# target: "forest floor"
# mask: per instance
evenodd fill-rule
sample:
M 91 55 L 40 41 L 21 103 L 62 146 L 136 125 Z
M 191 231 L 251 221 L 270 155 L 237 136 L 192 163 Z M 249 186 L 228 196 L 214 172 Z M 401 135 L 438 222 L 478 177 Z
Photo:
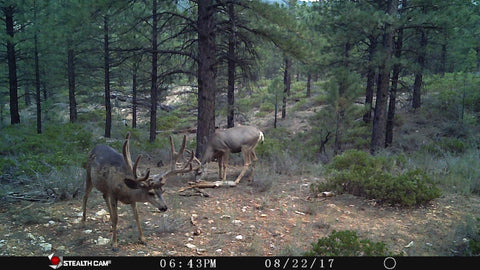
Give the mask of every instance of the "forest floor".
M 149 205 L 140 203 L 138 205 L 147 244 L 138 243 L 138 233 L 130 207 L 120 204 L 118 229 L 119 249 L 116 253 L 110 248 L 111 228 L 108 212 L 100 193 L 96 190 L 90 194 L 87 210 L 87 221 L 84 227 L 81 222 L 81 198 L 51 204 L 20 201 L 0 205 L 0 255 L 31 255 L 44 256 L 53 252 L 63 255 L 91 256 L 96 255 L 141 256 L 146 255 L 163 256 L 167 255 L 182 256 L 214 255 L 229 256 L 252 255 L 300 255 L 311 247 L 312 243 L 336 230 L 354 230 L 363 238 L 385 242 L 391 252 L 406 255 L 455 255 L 455 249 L 468 243 L 462 234 L 469 218 L 480 216 L 480 198 L 476 196 L 466 196 L 446 194 L 423 207 L 408 209 L 377 205 L 372 201 L 350 195 L 343 195 L 327 198 L 310 198 L 309 184 L 319 179 L 290 176 L 275 176 L 270 186 L 247 181 L 253 177 L 250 173 L 237 187 L 209 189 L 205 190 L 209 197 L 193 196 L 180 196 L 178 189 L 188 185 L 189 177 L 179 177 L 168 182 L 164 196 L 169 206 L 169 211 L 162 213 Z M 233 178 L 240 172 L 240 165 L 230 169 L 227 179 Z M 215 178 L 216 170 L 211 162 L 209 177 Z
M 446 192 L 439 198 L 424 206 L 412 208 L 401 208 L 377 204 L 373 201 L 347 194 L 325 198 L 311 198 L 310 185 L 323 178 L 319 174 L 294 175 L 254 173 L 249 172 L 237 187 L 228 188 L 204 189 L 209 196 L 185 196 L 177 191 L 193 180 L 191 174 L 169 179 L 164 196 L 169 208 L 167 212 L 160 212 L 150 205 L 139 202 L 138 206 L 146 244 L 138 243 L 138 231 L 130 207 L 119 203 L 118 241 L 119 251 L 112 251 L 109 242 L 112 234 L 108 212 L 100 192 L 94 190 L 90 195 L 87 208 L 87 222 L 83 226 L 81 220 L 83 191 L 73 199 L 51 203 L 32 202 L 23 200 L 2 200 L 0 207 L 0 256 L 45 256 L 53 252 L 66 256 L 98 256 L 102 255 L 125 256 L 202 256 L 281 255 L 303 255 L 319 238 L 328 236 L 332 231 L 353 230 L 362 238 L 385 242 L 389 251 L 395 254 L 415 256 L 449 256 L 463 254 L 459 252 L 468 245 L 467 232 L 471 230 L 476 218 L 480 216 L 480 197 L 476 195 L 465 196 Z M 309 127 L 307 120 L 314 113 L 314 109 L 298 112 L 280 125 L 289 128 L 293 132 L 303 131 Z M 234 180 L 241 170 L 241 157 L 237 154 L 232 157 L 227 176 L 227 180 Z M 209 164 L 207 180 L 217 181 L 218 167 L 213 162 Z M 255 119 L 255 126 L 270 126 L 273 119 L 271 114 L 262 119 Z M 152 163 L 144 163 L 141 169 L 152 168 L 152 173 L 163 171 Z M 259 162 L 254 171 L 269 171 L 267 162 Z

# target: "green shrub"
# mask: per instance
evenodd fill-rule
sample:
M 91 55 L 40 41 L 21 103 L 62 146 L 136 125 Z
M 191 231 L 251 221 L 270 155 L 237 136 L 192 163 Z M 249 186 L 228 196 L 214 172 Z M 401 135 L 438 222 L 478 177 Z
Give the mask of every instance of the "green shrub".
M 315 184 L 312 187 L 315 192 L 321 192 L 326 190 L 330 190 L 340 194 L 345 192 L 375 200 L 379 202 L 384 203 L 409 207 L 425 203 L 440 196 L 440 190 L 436 187 L 427 174 L 420 170 L 406 170 L 402 167 L 406 161 L 402 157 L 397 159 L 378 156 L 374 157 L 364 152 L 357 150 L 349 150 L 340 155 L 335 157 L 331 164 L 326 166 L 327 182 Z
M 317 243 L 312 243 L 312 248 L 304 254 L 307 256 L 385 256 L 389 253 L 384 242 L 374 242 L 367 239 L 360 239 L 356 232 L 347 230 L 338 232 L 334 230 L 328 237 L 318 239 Z
M 93 144 L 93 139 L 92 134 L 84 130 L 81 125 L 69 123 L 62 125 L 45 125 L 43 134 L 36 134 L 35 130 L 26 125 L 19 125 L 8 127 L 2 130 L 0 138 L 5 143 L 0 146 L 0 153 L 1 159 L 0 166 L 1 174 L 6 173 L 12 178 L 22 175 L 32 176 L 48 174 L 54 168 L 61 168 L 67 166 L 79 166 L 86 160 L 86 156 L 89 149 Z

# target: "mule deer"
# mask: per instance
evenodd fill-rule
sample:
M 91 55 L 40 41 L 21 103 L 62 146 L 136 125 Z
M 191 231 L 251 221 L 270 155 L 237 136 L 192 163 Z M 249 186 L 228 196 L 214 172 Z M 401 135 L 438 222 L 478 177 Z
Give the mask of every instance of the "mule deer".
M 244 165 L 240 175 L 236 178 L 235 183 L 238 184 L 253 161 L 258 161 L 257 157 L 255 153 L 255 149 L 258 143 L 264 141 L 264 134 L 258 128 L 251 126 L 240 126 L 216 132 L 210 136 L 200 162 L 200 166 L 196 172 L 196 181 L 199 182 L 205 173 L 205 165 L 209 162 L 216 158 L 218 160 L 219 170 L 219 178 L 226 181 L 226 170 L 230 153 L 237 153 L 242 152 L 243 156 Z
M 167 206 L 162 196 L 164 191 L 163 187 L 168 177 L 174 174 L 185 173 L 193 170 L 192 165 L 192 161 L 195 153 L 191 152 L 191 157 L 182 168 L 176 170 L 176 163 L 182 157 L 185 149 L 186 137 L 184 136 L 182 145 L 178 153 L 175 151 L 172 137 L 170 137 L 172 156 L 172 162 L 170 170 L 163 174 L 150 176 L 150 171 L 148 168 L 144 176 L 139 176 L 137 172 L 138 165 L 141 155 L 139 155 L 132 166 L 132 162 L 129 147 L 129 141 L 130 135 L 128 132 L 123 147 L 123 155 L 106 145 L 97 145 L 88 155 L 86 167 L 87 174 L 86 179 L 86 187 L 85 194 L 83 198 L 83 224 L 86 220 L 86 206 L 89 194 L 94 186 L 102 193 L 108 209 L 109 210 L 113 233 L 112 240 L 112 247 L 115 251 L 118 247 L 117 238 L 117 232 L 116 228 L 118 219 L 117 206 L 118 201 L 131 206 L 139 232 L 139 241 L 145 244 L 145 240 L 139 219 L 136 202 L 148 202 L 163 212 L 167 210 Z

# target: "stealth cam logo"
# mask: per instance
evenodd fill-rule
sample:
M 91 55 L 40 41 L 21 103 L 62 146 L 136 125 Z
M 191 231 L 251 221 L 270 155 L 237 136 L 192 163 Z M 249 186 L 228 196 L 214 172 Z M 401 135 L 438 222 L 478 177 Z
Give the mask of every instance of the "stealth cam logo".
M 54 253 L 53 253 L 48 256 L 48 257 L 51 263 L 51 265 L 49 265 L 52 269 L 56 269 L 60 268 L 63 264 L 63 256 L 55 256 Z

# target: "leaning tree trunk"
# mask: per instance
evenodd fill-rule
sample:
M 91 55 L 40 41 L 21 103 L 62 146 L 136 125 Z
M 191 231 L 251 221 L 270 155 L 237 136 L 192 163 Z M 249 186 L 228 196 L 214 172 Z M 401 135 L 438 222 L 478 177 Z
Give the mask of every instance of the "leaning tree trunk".
M 198 1 L 198 17 L 197 21 L 198 41 L 198 72 L 197 76 L 198 88 L 198 107 L 197 130 L 197 145 L 196 152 L 197 156 L 202 155 L 206 144 L 206 140 L 211 134 L 215 132 L 215 104 L 216 82 L 216 55 L 215 32 L 215 23 L 214 19 L 215 11 L 215 7 L 212 0 Z

